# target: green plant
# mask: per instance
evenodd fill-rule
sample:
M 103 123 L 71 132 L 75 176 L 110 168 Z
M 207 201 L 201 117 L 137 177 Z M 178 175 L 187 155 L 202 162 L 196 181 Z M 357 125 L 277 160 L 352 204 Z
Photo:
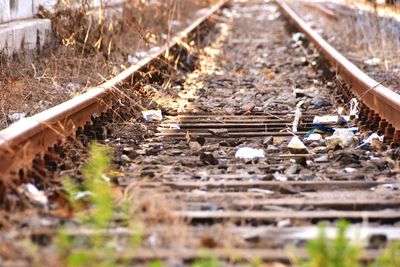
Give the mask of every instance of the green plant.
M 161 261 L 157 260 L 150 262 L 148 266 L 149 267 L 163 267 L 164 265 Z
M 307 249 L 310 259 L 300 263 L 300 266 L 307 267 L 360 267 L 359 259 L 361 251 L 360 247 L 350 242 L 346 237 L 346 231 L 348 227 L 348 223 L 342 219 L 338 224 L 336 237 L 331 241 L 326 235 L 326 230 L 324 225 L 320 225 L 319 234 L 317 238 L 308 242 Z
M 131 242 L 128 244 L 129 248 L 135 247 L 141 243 L 143 228 L 141 223 L 128 217 L 132 214 L 132 205 L 126 202 L 122 203 L 117 207 L 113 198 L 113 194 L 110 179 L 106 175 L 110 169 L 110 148 L 96 143 L 92 143 L 89 149 L 89 157 L 87 162 L 82 169 L 83 179 L 82 184 L 76 184 L 72 179 L 68 178 L 64 179 L 64 186 L 70 195 L 73 208 L 77 216 L 78 221 L 87 228 L 92 229 L 93 233 L 84 238 L 70 235 L 66 229 L 60 229 L 56 237 L 56 243 L 61 254 L 60 255 L 66 266 L 72 266 L 76 267 L 85 266 L 93 266 L 108 267 L 121 265 L 118 261 L 111 243 L 112 237 L 103 234 L 102 230 L 107 229 L 113 221 L 114 216 L 117 212 L 124 214 L 128 219 L 124 226 L 129 228 L 132 232 Z M 86 193 L 87 199 L 77 199 L 78 194 Z
M 194 263 L 193 262 L 192 267 L 217 267 L 221 266 L 221 265 L 218 259 L 213 257 L 203 257 L 196 259 Z
M 378 267 L 399 267 L 400 265 L 400 242 L 398 241 L 390 244 L 383 254 L 373 265 L 373 266 Z

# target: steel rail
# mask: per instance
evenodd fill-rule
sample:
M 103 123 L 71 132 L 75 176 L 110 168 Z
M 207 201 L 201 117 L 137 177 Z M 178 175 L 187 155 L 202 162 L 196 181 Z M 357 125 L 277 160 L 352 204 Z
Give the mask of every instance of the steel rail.
M 150 54 L 139 62 L 125 70 L 115 77 L 108 81 L 96 87 L 90 89 L 85 93 L 31 117 L 23 119 L 0 132 L 0 180 L 10 176 L 15 176 L 20 169 L 28 169 L 33 159 L 39 154 L 44 154 L 51 147 L 73 133 L 79 128 L 90 122 L 93 115 L 98 115 L 111 108 L 113 95 L 117 86 L 132 78 L 133 75 L 152 63 L 158 58 L 168 54 L 170 49 L 178 45 L 192 32 L 225 4 L 229 0 L 221 0 L 211 7 L 185 29 L 180 32 L 165 45 L 158 50 Z
M 291 9 L 288 4 L 281 0 L 275 0 L 281 10 L 290 21 L 297 27 L 299 31 L 303 32 L 319 51 L 329 62 L 331 65 L 341 76 L 348 84 L 351 88 L 352 93 L 358 98 L 370 109 L 382 119 L 390 124 L 388 128 L 394 127 L 399 135 L 400 125 L 400 95 L 394 92 L 373 79 L 354 64 L 347 59 L 326 41 Z

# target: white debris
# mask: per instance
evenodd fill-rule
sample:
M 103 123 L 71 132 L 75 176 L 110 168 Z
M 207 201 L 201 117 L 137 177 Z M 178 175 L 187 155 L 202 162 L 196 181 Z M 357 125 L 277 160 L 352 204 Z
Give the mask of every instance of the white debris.
M 168 35 L 164 33 L 163 33 L 160 35 L 161 39 L 166 40 L 168 39 Z
M 142 111 L 143 118 L 147 121 L 161 121 L 163 119 L 161 110 L 145 110 L 147 111 Z
M 67 83 L 64 87 L 64 91 L 69 92 L 77 91 L 78 90 L 82 88 L 82 85 L 78 83 L 68 82 L 70 83 Z
M 292 35 L 292 40 L 296 42 L 297 42 L 301 41 L 305 39 L 305 35 L 303 33 L 297 32 Z
M 104 174 L 101 175 L 101 176 L 104 181 L 108 183 L 112 182 L 111 181 L 111 178 Z
M 287 181 L 287 177 L 284 175 L 278 172 L 275 172 L 273 175 L 275 179 L 275 180 L 280 181 Z
M 381 62 L 382 61 L 378 58 L 370 58 L 372 59 L 365 60 L 364 63 L 371 66 L 376 66 L 380 64 Z
M 382 142 L 384 141 L 384 135 L 381 135 L 381 136 L 376 133 L 374 133 L 370 135 L 367 139 L 363 140 L 362 144 L 357 147 L 359 148 L 372 143 L 374 139 L 375 140 L 379 140 L 377 141 Z
M 249 190 L 248 188 L 248 192 L 258 193 L 262 193 L 267 195 L 274 194 L 274 191 L 265 189 L 254 188 L 250 188 Z
M 311 134 L 303 140 L 310 141 L 314 141 L 321 142 L 323 141 L 323 137 L 320 135 L 322 134 L 315 133 Z
M 135 64 L 139 62 L 139 59 L 137 57 L 130 55 L 128 55 L 127 62 L 132 65 Z
M 303 105 L 304 101 L 299 101 L 301 102 L 297 103 L 295 113 L 295 117 L 293 122 L 292 131 L 295 133 L 297 133 L 298 129 L 298 126 L 302 115 L 301 108 L 299 108 Z
M 143 58 L 147 56 L 147 52 L 143 51 L 139 51 L 135 53 L 136 58 L 140 58 L 139 59 Z
M 16 113 L 9 114 L 8 117 L 9 121 L 11 121 L 13 123 L 19 121 L 21 119 L 26 117 L 26 113 L 22 112 L 14 112 Z
M 356 171 L 356 169 L 355 168 L 347 167 L 343 170 L 347 173 L 352 173 Z
M 359 111 L 358 105 L 359 107 L 359 102 L 356 98 L 352 98 L 350 101 L 350 116 L 357 116 Z
M 325 116 L 315 116 L 313 120 L 313 123 L 316 124 L 333 124 L 338 123 L 339 119 L 339 116 L 335 115 L 329 115 Z M 350 116 L 340 116 L 343 118 L 347 121 L 351 120 L 350 119 Z
M 179 125 L 177 124 L 171 124 L 170 126 L 169 124 L 169 129 L 177 129 L 175 130 L 180 129 L 181 129 Z
M 170 23 L 170 27 L 173 28 L 177 29 L 177 28 L 181 27 L 181 22 L 177 20 L 172 20 Z
M 294 136 L 289 143 L 288 146 L 289 151 L 293 154 L 308 154 L 308 150 L 307 148 L 300 139 L 296 136 Z
M 88 198 L 93 195 L 92 194 L 90 191 L 82 191 L 80 192 L 79 192 L 76 194 L 75 199 L 79 201 L 79 200 L 83 200 Z
M 261 158 L 265 157 L 264 152 L 262 149 L 256 149 L 248 147 L 241 147 L 243 148 L 239 148 L 235 155 L 236 158 L 249 159 L 257 158 Z
M 332 136 L 328 137 L 325 138 L 325 142 L 329 150 L 330 149 L 334 149 L 337 147 L 341 147 L 342 149 L 350 147 L 356 147 L 358 144 L 358 140 L 357 138 L 352 131 L 348 131 L 347 129 L 337 129 Z
M 381 135 L 381 136 L 376 133 L 371 134 L 365 141 L 364 139 L 364 143 L 370 143 L 374 140 L 380 140 L 378 141 L 383 142 L 384 138 L 384 135 Z
M 20 188 L 23 193 L 29 198 L 35 202 L 44 206 L 46 206 L 48 203 L 48 199 L 44 192 L 37 189 L 33 184 L 29 183 L 27 184 L 22 184 Z

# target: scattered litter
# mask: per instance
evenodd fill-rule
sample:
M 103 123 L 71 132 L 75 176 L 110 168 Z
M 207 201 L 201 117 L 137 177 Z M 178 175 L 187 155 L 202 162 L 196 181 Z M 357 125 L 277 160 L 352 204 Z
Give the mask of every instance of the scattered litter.
M 179 29 L 177 28 L 181 27 L 181 22 L 177 20 L 172 20 L 170 23 L 170 27 L 172 28 Z
M 393 184 L 383 184 L 382 187 L 385 188 L 395 190 L 397 190 L 397 186 L 396 188 Z
M 104 174 L 101 175 L 101 176 L 104 181 L 108 183 L 110 183 L 111 182 L 111 178 L 108 176 Z
M 313 133 L 311 134 L 303 140 L 309 141 L 313 141 L 322 142 L 323 140 L 323 136 L 322 138 L 321 134 L 315 133 Z
M 347 167 L 343 170 L 347 173 L 352 173 L 356 171 L 356 169 L 355 168 Z
M 21 119 L 26 117 L 26 113 L 22 112 L 14 112 L 16 113 L 9 114 L 8 117 L 9 121 L 13 123 L 19 121 Z
M 264 152 L 262 149 L 256 149 L 248 147 L 241 147 L 243 148 L 239 148 L 237 152 L 235 153 L 235 157 L 238 158 L 246 159 L 261 158 L 265 157 Z
M 308 154 L 308 150 L 307 148 L 300 139 L 296 136 L 294 136 L 289 143 L 288 146 L 289 151 L 293 154 Z
M 362 147 L 370 145 L 374 147 L 378 146 L 382 143 L 384 139 L 384 135 L 381 136 L 376 133 L 372 133 L 368 138 L 364 140 L 362 144 L 357 147 L 358 148 L 362 148 Z
M 22 184 L 20 188 L 23 193 L 29 198 L 33 201 L 44 206 L 46 206 L 48 203 L 48 199 L 44 192 L 37 189 L 33 184 L 29 183 L 27 184 Z
M 168 35 L 164 33 L 163 33 L 160 35 L 161 39 L 166 40 L 168 40 Z
M 324 126 L 319 124 L 318 124 L 314 126 L 313 127 L 309 132 L 308 131 L 305 137 L 307 138 L 311 136 L 309 135 L 315 134 L 319 134 L 323 137 L 329 136 L 333 134 L 336 131 L 333 128 Z
M 370 188 L 371 191 L 374 191 L 378 189 L 389 189 L 395 191 L 397 191 L 399 188 L 393 184 L 381 184 L 383 185 L 379 185 L 375 187 Z
M 74 83 L 70 82 L 68 83 L 63 87 L 65 88 L 64 91 L 71 92 L 76 91 L 82 88 L 82 85 L 78 83 Z
M 321 163 L 328 162 L 329 158 L 327 154 L 323 154 L 325 155 L 322 155 L 314 160 L 316 163 Z
M 359 128 L 357 127 L 350 127 L 346 128 L 333 128 L 335 132 L 337 130 L 341 131 L 345 131 L 354 132 L 352 133 L 357 134 L 359 130 Z
M 305 40 L 305 35 L 303 33 L 297 32 L 292 35 L 292 40 L 296 42 L 299 42 Z
M 136 57 L 140 59 L 146 57 L 147 56 L 147 52 L 143 51 L 140 51 L 136 52 Z
M 139 62 L 139 59 L 137 57 L 130 55 L 128 55 L 127 62 L 132 65 L 135 64 Z
M 370 58 L 372 59 L 365 60 L 364 63 L 370 66 L 376 66 L 380 64 L 381 62 L 382 61 L 378 58 Z
M 285 220 L 281 220 L 277 223 L 277 227 L 280 228 L 288 227 L 292 225 L 292 223 L 290 219 L 283 219 Z
M 315 116 L 313 120 L 313 123 L 316 124 L 335 124 L 341 122 L 341 119 L 344 119 L 346 123 L 347 122 L 350 121 L 350 116 L 329 115 L 328 115 L 324 116 Z
M 358 109 L 359 104 L 358 100 L 356 98 L 352 98 L 350 101 L 350 116 L 358 116 L 359 108 Z
M 327 146 L 328 149 L 335 149 L 338 147 L 342 148 L 342 149 L 350 147 L 356 147 L 358 144 L 358 140 L 357 138 L 352 131 L 348 131 L 347 129 L 337 129 L 331 137 L 329 137 L 325 138 L 325 142 Z
M 177 124 L 171 124 L 170 126 L 169 124 L 169 129 L 177 129 L 175 130 L 181 129 L 179 125 Z
M 288 179 L 285 175 L 278 172 L 275 172 L 273 175 L 275 179 L 275 180 L 280 181 L 287 181 Z
M 161 110 L 145 110 L 147 111 L 142 111 L 143 117 L 146 121 L 161 121 L 163 119 Z
M 376 133 L 374 133 L 370 135 L 364 142 L 370 143 L 374 140 L 376 140 L 374 139 L 381 141 L 379 142 L 383 142 L 384 138 L 384 135 L 381 135 L 381 136 Z
M 248 188 L 248 192 L 261 193 L 268 195 L 276 193 L 274 191 L 265 189 L 254 188 L 250 188 L 249 190 Z
M 298 127 L 302 114 L 300 107 L 303 105 L 304 101 L 299 101 L 296 106 L 295 115 L 293 123 L 292 130 L 295 133 L 297 133 L 298 129 Z
M 82 192 L 78 192 L 75 197 L 76 201 L 77 199 L 78 201 L 88 199 L 91 195 L 92 197 L 92 193 L 89 191 L 80 191 Z

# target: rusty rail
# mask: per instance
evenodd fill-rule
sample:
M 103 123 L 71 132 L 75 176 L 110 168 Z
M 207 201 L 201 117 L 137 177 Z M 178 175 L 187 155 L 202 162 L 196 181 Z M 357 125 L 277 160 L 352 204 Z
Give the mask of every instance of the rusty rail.
M 376 124 L 384 130 L 386 136 L 390 139 L 394 138 L 397 143 L 400 138 L 400 95 L 394 92 L 381 84 L 370 77 L 341 54 L 327 42 L 292 10 L 283 0 L 275 0 L 282 11 L 297 28 L 306 35 L 308 39 L 312 42 L 324 57 L 328 60 L 331 65 L 341 76 L 351 88 L 351 93 L 361 100 L 365 107 L 362 111 L 363 115 L 363 120 L 362 124 Z
M 28 169 L 33 159 L 39 154 L 44 154 L 49 148 L 53 146 L 64 138 L 76 132 L 77 129 L 90 122 L 92 115 L 96 114 L 100 114 L 110 108 L 112 103 L 112 94 L 117 86 L 130 79 L 136 73 L 144 68 L 163 55 L 167 55 L 169 50 L 178 45 L 179 43 L 225 4 L 228 0 L 220 0 L 186 28 L 175 36 L 168 44 L 162 47 L 157 51 L 153 52 L 136 64 L 130 67 L 112 79 L 96 87 L 90 89 L 85 93 L 72 99 L 29 118 L 23 119 L 0 132 L 0 179 L 10 176 L 15 176 L 20 169 Z

